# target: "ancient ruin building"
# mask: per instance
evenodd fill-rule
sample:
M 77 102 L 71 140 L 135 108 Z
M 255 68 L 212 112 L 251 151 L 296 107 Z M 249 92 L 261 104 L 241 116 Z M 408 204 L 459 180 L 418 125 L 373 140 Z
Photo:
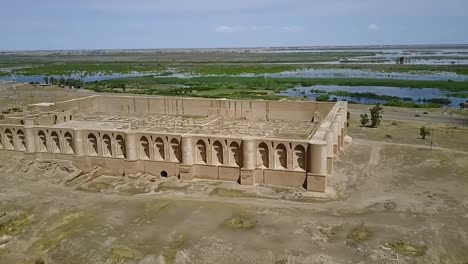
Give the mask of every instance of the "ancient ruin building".
M 140 172 L 164 176 L 177 176 L 183 179 L 199 178 L 237 182 L 244 185 L 261 184 L 305 188 L 312 191 L 325 192 L 327 178 L 333 174 L 333 159 L 343 146 L 343 139 L 346 134 L 347 102 L 275 101 L 220 100 L 197 98 L 121 96 L 91 96 L 57 103 L 45 103 L 30 105 L 28 111 L 3 115 L 0 119 L 0 151 L 23 152 L 26 158 L 64 159 L 73 161 L 76 166 L 86 170 L 98 165 L 102 166 L 105 172 L 116 176 Z

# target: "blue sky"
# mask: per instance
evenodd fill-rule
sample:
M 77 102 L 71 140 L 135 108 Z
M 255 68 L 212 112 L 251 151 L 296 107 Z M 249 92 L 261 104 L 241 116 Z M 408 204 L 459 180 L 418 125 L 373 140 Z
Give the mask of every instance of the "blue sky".
M 468 0 L 234 0 L 72 0 L 0 0 L 0 50 L 75 49 L 134 48 L 186 48 L 284 46 L 349 45 L 412 44 L 468 44 Z

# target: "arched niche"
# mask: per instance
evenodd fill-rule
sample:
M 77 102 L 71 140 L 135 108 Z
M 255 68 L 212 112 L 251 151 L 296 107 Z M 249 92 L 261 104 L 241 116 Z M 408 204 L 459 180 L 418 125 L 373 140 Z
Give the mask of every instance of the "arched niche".
M 215 141 L 213 144 L 213 164 L 219 165 L 223 165 L 224 163 L 224 151 L 222 143 L 218 141 Z
M 64 152 L 68 154 L 74 154 L 74 150 L 73 139 L 72 134 L 70 132 L 66 132 L 64 136 Z
M 266 143 L 262 142 L 263 143 L 259 144 L 257 151 L 257 167 L 264 168 L 268 168 L 269 166 L 269 149 Z
M 207 156 L 206 145 L 204 141 L 202 140 L 198 140 L 195 147 L 196 159 L 197 163 L 202 164 L 206 164 L 207 162 Z
M 305 170 L 305 148 L 301 145 L 297 145 L 294 150 L 293 165 L 295 170 Z
M 117 147 L 116 150 L 116 156 L 120 158 L 125 158 L 126 153 L 125 150 L 125 143 L 124 139 L 121 135 L 117 135 L 116 140 Z
M 96 155 L 98 154 L 98 150 L 97 139 L 95 135 L 91 133 L 90 133 L 87 138 L 87 153 L 90 155 Z
M 41 152 L 47 152 L 48 150 L 47 142 L 47 138 L 45 132 L 41 130 L 41 131 L 38 132 L 38 151 Z
M 165 160 L 165 148 L 163 139 L 162 139 L 159 137 L 155 139 L 154 146 L 155 159 L 158 160 Z
M 20 129 L 18 129 L 16 134 L 18 139 L 17 141 L 18 143 L 17 150 L 22 151 L 26 150 L 25 140 L 25 136 L 23 131 Z
M 275 168 L 280 169 L 286 169 L 287 167 L 287 150 L 284 144 L 278 144 L 275 151 Z
M 170 155 L 171 161 L 181 162 L 180 144 L 178 140 L 174 138 L 175 139 L 172 139 L 170 143 L 171 147 L 171 151 Z
M 4 135 L 5 139 L 4 144 L 5 142 L 5 148 L 8 149 L 14 149 L 14 141 L 13 134 L 10 129 L 6 129 Z
M 61 151 L 60 144 L 60 140 L 59 136 L 57 132 L 53 131 L 50 136 L 51 136 L 52 148 L 52 152 L 55 153 L 60 153 Z
M 102 155 L 106 157 L 112 157 L 112 143 L 111 139 L 109 135 L 105 134 L 102 138 L 103 146 L 102 152 L 103 151 Z
M 149 159 L 150 155 L 149 148 L 149 142 L 146 136 L 142 136 L 140 139 L 139 146 L 139 158 L 142 159 Z
M 232 142 L 229 147 L 229 165 L 231 166 L 235 166 L 240 167 L 241 165 L 240 161 L 241 159 L 241 152 L 239 144 L 236 142 Z

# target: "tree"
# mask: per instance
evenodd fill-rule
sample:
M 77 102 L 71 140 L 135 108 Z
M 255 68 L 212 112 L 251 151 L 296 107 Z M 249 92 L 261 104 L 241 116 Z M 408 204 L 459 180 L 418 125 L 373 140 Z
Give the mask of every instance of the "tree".
M 54 78 L 52 75 L 49 79 L 50 84 L 54 85 L 56 82 L 55 78 Z
M 381 104 L 377 104 L 372 108 L 370 108 L 371 122 L 371 127 L 375 128 L 379 126 L 381 121 L 383 112 L 383 106 L 382 108 Z
M 351 112 L 347 111 L 347 127 L 349 127 L 351 114 L 349 113 Z
M 420 133 L 419 133 L 423 140 L 424 139 L 425 139 L 427 135 L 428 137 L 431 133 L 429 129 L 423 126 L 420 129 Z
M 404 64 L 405 60 L 405 58 L 403 57 L 399 57 L 398 59 L 397 57 L 396 63 L 399 64 Z
M 328 94 L 320 94 L 320 95 L 316 97 L 316 101 L 329 101 L 330 97 Z
M 49 79 L 48 76 L 45 76 L 44 79 L 44 83 L 47 84 L 49 83 Z
M 369 122 L 369 119 L 367 114 L 361 114 L 360 117 L 361 118 L 360 121 L 361 125 L 364 126 Z

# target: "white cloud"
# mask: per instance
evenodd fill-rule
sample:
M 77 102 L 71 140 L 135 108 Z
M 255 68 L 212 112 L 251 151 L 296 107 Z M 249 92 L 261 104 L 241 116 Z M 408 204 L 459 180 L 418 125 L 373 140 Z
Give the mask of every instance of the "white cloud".
M 282 28 L 281 26 L 281 30 L 288 32 L 296 33 L 304 31 L 303 30 L 303 28 L 298 26 L 283 26 Z
M 217 26 L 215 30 L 218 32 L 225 33 L 238 33 L 243 32 L 245 31 L 245 27 L 241 25 L 235 25 L 231 26 L 225 25 L 220 25 L 222 26 Z
M 368 27 L 369 30 L 375 31 L 379 31 L 380 29 L 380 27 L 376 24 L 369 24 Z
M 263 26 L 253 26 L 251 27 L 252 31 L 268 31 L 273 30 L 273 26 L 267 25 Z

